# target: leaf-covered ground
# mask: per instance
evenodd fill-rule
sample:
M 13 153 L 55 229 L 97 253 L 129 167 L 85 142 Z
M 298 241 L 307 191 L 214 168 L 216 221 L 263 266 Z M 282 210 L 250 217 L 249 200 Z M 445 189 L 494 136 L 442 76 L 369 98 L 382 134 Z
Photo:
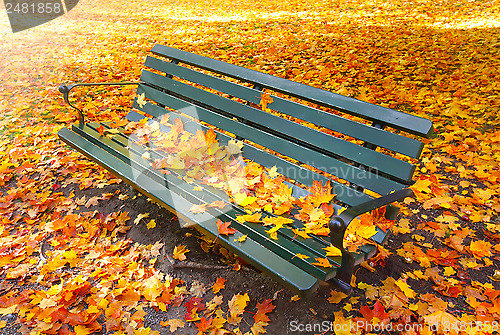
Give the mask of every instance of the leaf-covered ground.
M 0 324 L 2 333 L 88 334 L 93 333 L 161 334 L 232 333 L 360 333 L 381 330 L 382 325 L 407 325 L 401 333 L 491 333 L 497 330 L 500 317 L 500 245 L 499 197 L 500 161 L 500 4 L 496 1 L 292 1 L 269 2 L 233 1 L 81 1 L 74 10 L 50 23 L 12 35 L 4 13 L 0 25 L 0 98 Z M 133 196 L 119 180 L 64 145 L 55 133 L 75 120 L 75 114 L 65 106 L 56 88 L 62 83 L 137 80 L 147 53 L 156 42 L 323 88 L 432 119 L 437 135 L 428 141 L 415 181 L 416 196 L 402 203 L 403 210 L 386 249 L 387 257 L 357 269 L 354 293 L 348 298 L 324 285 L 311 297 L 299 299 L 247 265 L 233 271 L 234 258 L 220 247 L 205 253 L 209 242 L 192 230 L 181 230 L 173 216 L 140 196 Z M 90 118 L 118 120 L 128 109 L 134 92 L 129 88 L 93 91 L 81 100 Z

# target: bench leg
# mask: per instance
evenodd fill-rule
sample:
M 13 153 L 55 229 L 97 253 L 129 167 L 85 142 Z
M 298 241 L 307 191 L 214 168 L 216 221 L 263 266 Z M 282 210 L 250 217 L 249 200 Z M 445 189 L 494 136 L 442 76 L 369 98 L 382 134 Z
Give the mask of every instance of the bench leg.
M 331 279 L 340 291 L 346 294 L 350 294 L 352 292 L 352 288 L 350 284 L 352 277 L 355 263 L 354 258 L 350 252 L 343 247 L 344 234 L 347 227 L 342 218 L 338 217 L 334 217 L 330 223 L 330 236 L 332 245 L 336 247 L 341 250 L 342 254 L 342 259 L 340 268 L 338 269 L 335 277 Z
M 337 271 L 337 273 L 335 277 L 331 279 L 337 288 L 342 292 L 349 295 L 352 293 L 352 287 L 350 284 L 352 278 L 354 266 L 355 264 L 354 259 L 351 253 L 345 250 L 340 249 L 342 250 L 342 262 L 341 266 Z

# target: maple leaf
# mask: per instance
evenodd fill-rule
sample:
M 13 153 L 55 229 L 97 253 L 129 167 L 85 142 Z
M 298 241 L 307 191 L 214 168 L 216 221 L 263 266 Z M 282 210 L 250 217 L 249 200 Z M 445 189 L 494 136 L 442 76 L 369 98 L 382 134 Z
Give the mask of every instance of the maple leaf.
M 226 280 L 224 278 L 220 278 L 220 276 L 213 285 L 212 287 L 214 294 L 217 294 L 221 289 L 225 288 L 225 284 Z
M 270 94 L 262 92 L 261 95 L 260 99 L 260 103 L 259 103 L 262 107 L 263 110 L 267 109 L 267 105 L 272 103 L 273 102 L 273 98 L 270 95 Z
M 151 248 L 151 254 L 153 257 L 157 257 L 160 256 L 160 250 L 164 245 L 164 243 L 160 243 L 160 241 L 158 241 L 154 243 L 154 244 Z
M 247 206 L 253 203 L 257 200 L 257 197 L 252 196 L 248 196 L 246 193 L 238 193 L 234 195 L 233 194 L 233 198 L 237 204 L 243 207 Z
M 171 319 L 167 321 L 160 321 L 160 325 L 165 327 L 169 326 L 170 328 L 170 332 L 174 333 L 177 329 L 182 328 L 186 325 L 182 319 Z
M 481 240 L 477 240 L 470 243 L 469 249 L 470 251 L 476 258 L 481 259 L 483 258 L 491 255 L 491 249 L 492 245 L 489 242 Z
M 153 219 L 146 225 L 147 229 L 151 229 L 156 227 L 156 221 Z
M 326 258 L 315 258 L 316 262 L 310 264 L 320 266 L 322 267 L 331 268 L 332 266 L 328 259 Z
M 326 251 L 326 256 L 330 257 L 341 256 L 342 254 L 341 250 L 336 247 L 332 245 L 322 249 Z
M 149 217 L 150 213 L 145 213 L 141 214 L 138 214 L 135 220 L 134 221 L 135 224 L 137 225 L 142 219 L 147 218 Z
M 306 259 L 310 258 L 309 256 L 302 254 L 298 253 L 293 256 L 293 257 L 297 257 L 301 259 Z
M 146 103 L 145 97 L 145 93 L 142 93 L 137 96 L 136 101 L 140 108 L 144 108 L 144 107 Z
M 256 212 L 252 214 L 250 214 L 240 215 L 236 217 L 236 220 L 241 223 L 248 222 L 253 222 L 255 223 L 262 222 L 261 219 L 262 214 L 260 212 Z
M 263 328 L 269 325 L 267 324 L 269 323 L 262 321 L 258 321 L 260 322 L 256 322 L 250 329 L 252 333 L 252 335 L 257 335 L 262 334 L 268 332 Z
M 222 209 L 228 205 L 229 204 L 222 200 L 218 200 L 220 201 L 215 201 L 209 204 L 208 203 L 208 207 L 213 207 L 217 208 Z
M 368 307 L 367 305 L 363 306 L 361 306 L 359 310 L 361 314 L 362 314 L 364 318 L 370 321 L 374 319 L 372 318 L 377 318 L 378 320 L 383 321 L 389 318 L 389 314 L 386 313 L 385 310 L 384 306 L 377 300 L 375 304 L 374 305 L 373 310 Z
M 197 330 L 198 328 L 199 333 L 203 333 L 208 331 L 212 325 L 212 318 L 206 319 L 204 316 L 200 321 L 200 322 L 196 324 Z
M 104 134 L 104 129 L 103 125 L 101 125 L 97 128 L 96 129 L 102 137 Z
M 247 238 L 249 236 L 245 235 L 242 235 L 238 238 L 233 240 L 236 242 L 240 242 L 240 243 L 244 242 Z
M 327 299 L 329 303 L 336 304 L 337 304 L 342 300 L 348 296 L 345 293 L 336 291 L 335 290 L 331 290 L 330 297 Z
M 241 149 L 243 148 L 244 144 L 242 141 L 230 140 L 228 142 L 227 148 L 227 152 L 232 155 L 237 155 L 241 153 L 242 153 L 242 151 Z
M 240 322 L 242 320 L 239 317 L 244 311 L 247 306 L 250 299 L 247 293 L 243 295 L 237 294 L 233 296 L 229 302 L 228 303 L 229 310 L 231 318 L 228 319 L 228 322 L 234 325 Z
M 206 204 L 192 205 L 191 208 L 188 210 L 196 214 L 202 213 L 206 212 L 206 208 L 208 204 L 204 203 Z
M 275 178 L 279 176 L 279 173 L 277 172 L 277 168 L 278 167 L 274 166 L 270 169 L 269 170 L 268 174 L 270 178 Z
M 229 227 L 231 223 L 229 222 L 223 222 L 220 220 L 219 219 L 216 223 L 217 225 L 219 235 L 220 234 L 227 235 L 233 234 L 237 231 L 234 229 Z
M 205 305 L 202 303 L 202 299 L 199 297 L 192 297 L 191 299 L 184 303 L 185 308 L 186 307 L 187 312 L 185 315 L 185 319 L 188 321 L 192 321 L 196 318 L 200 319 L 198 318 L 196 314 L 201 311 L 205 310 Z
M 425 322 L 429 325 L 438 325 L 439 329 L 443 329 L 445 326 L 450 332 L 450 334 L 456 334 L 459 332 L 452 327 L 448 327 L 447 325 L 454 325 L 459 323 L 460 322 L 456 317 L 451 314 L 441 310 L 425 316 L 423 318 Z
M 190 251 L 185 245 L 179 245 L 175 247 L 173 253 L 173 258 L 178 260 L 181 261 L 185 260 L 186 258 L 185 254 Z
M 97 196 L 95 196 L 91 198 L 86 202 L 85 207 L 88 208 L 91 206 L 97 206 L 98 204 L 98 200 L 102 199 L 101 198 Z
M 406 282 L 401 279 L 398 279 L 395 283 L 403 292 L 408 298 L 415 298 L 416 294 Z
M 266 314 L 273 311 L 275 307 L 272 303 L 272 299 L 266 299 L 261 303 L 257 303 L 256 308 L 257 306 L 257 311 L 253 317 L 255 322 L 255 323 L 259 323 L 261 321 L 265 322 L 269 322 L 270 320 L 268 316 Z
M 75 333 L 75 335 L 87 335 L 91 333 L 89 329 L 85 326 L 81 325 L 78 325 L 74 327 Z

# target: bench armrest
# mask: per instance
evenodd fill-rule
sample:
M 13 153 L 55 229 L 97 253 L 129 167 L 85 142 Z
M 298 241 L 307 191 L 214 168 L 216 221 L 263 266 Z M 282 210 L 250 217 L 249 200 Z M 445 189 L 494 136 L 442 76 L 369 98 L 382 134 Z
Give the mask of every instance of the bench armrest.
M 82 110 L 73 105 L 69 100 L 69 94 L 72 89 L 76 87 L 83 86 L 100 86 L 123 85 L 139 85 L 141 82 L 109 82 L 107 83 L 79 83 L 67 85 L 63 84 L 64 85 L 59 86 L 58 90 L 63 94 L 64 99 L 67 104 L 78 112 L 78 116 L 79 124 L 82 125 L 84 124 L 84 116 Z
M 330 237 L 332 245 L 338 248 L 342 253 L 342 259 L 340 268 L 337 271 L 336 277 L 332 279 L 339 289 L 347 294 L 352 290 L 350 283 L 352 277 L 354 265 L 354 259 L 351 253 L 343 248 L 343 241 L 346 229 L 352 220 L 356 217 L 360 215 L 402 199 L 413 194 L 412 190 L 408 188 L 405 188 L 382 197 L 376 198 L 356 206 L 351 207 L 345 210 L 339 215 L 332 218 L 329 223 L 330 231 Z

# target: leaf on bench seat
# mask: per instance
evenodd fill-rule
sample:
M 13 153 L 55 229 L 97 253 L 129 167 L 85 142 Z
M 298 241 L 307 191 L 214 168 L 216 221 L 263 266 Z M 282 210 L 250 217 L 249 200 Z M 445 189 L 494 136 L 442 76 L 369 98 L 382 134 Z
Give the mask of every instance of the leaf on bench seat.
M 231 223 L 232 222 L 223 222 L 220 220 L 219 220 L 216 222 L 219 234 L 228 235 L 233 234 L 237 231 L 234 229 L 229 227 Z
M 330 268 L 332 267 L 332 265 L 327 258 L 315 258 L 316 262 L 310 264 L 323 267 Z
M 138 95 L 136 100 L 137 104 L 141 107 L 139 108 L 144 108 L 144 107 L 146 103 L 145 97 L 145 93 L 142 93 Z
M 206 208 L 208 204 L 204 203 L 206 204 L 193 205 L 189 210 L 190 211 L 193 213 L 198 214 L 206 212 Z

